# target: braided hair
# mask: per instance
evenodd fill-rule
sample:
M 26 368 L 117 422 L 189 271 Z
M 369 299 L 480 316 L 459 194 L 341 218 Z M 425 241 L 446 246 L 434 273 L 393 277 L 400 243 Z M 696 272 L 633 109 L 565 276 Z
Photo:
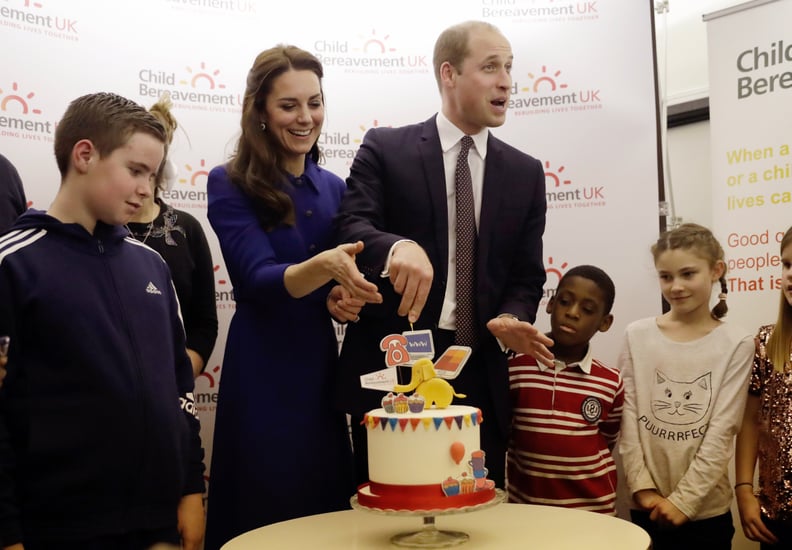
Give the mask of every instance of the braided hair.
M 724 271 L 719 280 L 720 286 L 719 301 L 710 312 L 714 319 L 720 319 L 726 315 L 728 308 L 726 301 L 728 290 L 726 278 L 725 259 L 723 248 L 708 228 L 694 223 L 686 223 L 663 233 L 651 249 L 655 262 L 661 254 L 668 250 L 682 249 L 689 250 L 708 262 L 710 269 L 714 267 L 718 261 L 724 262 Z

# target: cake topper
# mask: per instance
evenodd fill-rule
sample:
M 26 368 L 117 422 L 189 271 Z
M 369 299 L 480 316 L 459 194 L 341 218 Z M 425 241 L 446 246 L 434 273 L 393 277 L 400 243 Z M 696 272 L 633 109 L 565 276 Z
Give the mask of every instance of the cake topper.
M 398 384 L 397 366 L 410 366 L 421 360 L 431 361 L 435 354 L 433 338 L 430 330 L 412 330 L 397 334 L 391 334 L 384 337 L 380 343 L 380 350 L 386 353 L 384 357 L 386 368 L 365 374 L 360 377 L 361 387 L 389 392 Z M 433 377 L 450 380 L 458 376 L 473 351 L 470 347 L 453 345 L 446 349 L 433 366 L 434 373 Z
M 397 392 L 406 392 L 413 391 L 424 398 L 426 407 L 429 408 L 433 405 L 437 408 L 444 409 L 450 405 L 454 397 L 465 398 L 466 394 L 457 394 L 449 382 L 437 376 L 434 366 L 431 360 L 426 358 L 421 358 L 412 365 L 412 376 L 409 385 L 397 385 L 392 389 Z
M 432 334 L 430 330 L 419 330 L 417 331 L 406 331 L 401 334 L 392 334 L 383 338 L 380 343 L 380 350 L 385 352 L 385 362 L 387 367 L 392 367 L 411 364 L 417 360 L 423 358 L 433 359 L 435 353 Z

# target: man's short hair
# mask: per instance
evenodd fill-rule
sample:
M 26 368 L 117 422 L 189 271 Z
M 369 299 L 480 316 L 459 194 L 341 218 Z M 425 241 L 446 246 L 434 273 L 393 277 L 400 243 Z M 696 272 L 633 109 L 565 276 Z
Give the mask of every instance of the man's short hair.
M 604 301 L 604 315 L 610 314 L 615 298 L 615 286 L 611 278 L 601 269 L 595 266 L 589 265 L 580 265 L 572 268 L 565 273 L 560 280 L 557 288 L 560 290 L 564 282 L 567 278 L 575 276 L 587 279 L 595 283 L 602 292 Z
M 481 21 L 467 21 L 448 28 L 441 33 L 435 44 L 433 58 L 433 65 L 436 80 L 439 88 L 441 87 L 440 67 L 445 62 L 449 62 L 457 71 L 461 71 L 462 65 L 465 59 L 470 55 L 469 44 L 469 39 L 471 31 L 477 29 L 482 29 L 494 31 L 500 33 L 499 29 L 490 23 Z
M 101 157 L 105 157 L 126 143 L 134 133 L 141 132 L 151 135 L 166 144 L 166 134 L 163 125 L 144 107 L 117 94 L 102 92 L 82 96 L 72 101 L 56 127 L 54 142 L 54 150 L 57 164 L 62 177 L 67 175 L 71 154 L 75 144 L 81 140 L 86 139 L 91 141 Z

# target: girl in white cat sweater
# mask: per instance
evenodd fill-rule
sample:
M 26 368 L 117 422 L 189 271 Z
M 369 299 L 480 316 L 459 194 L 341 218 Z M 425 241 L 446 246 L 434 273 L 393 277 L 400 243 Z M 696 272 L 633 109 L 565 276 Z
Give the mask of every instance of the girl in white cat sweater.
M 660 317 L 638 320 L 627 327 L 625 343 L 619 361 L 625 388 L 625 401 L 619 450 L 629 490 L 633 500 L 632 520 L 651 533 L 654 550 L 695 548 L 730 549 L 734 530 L 730 509 L 732 491 L 727 469 L 733 450 L 734 437 L 741 423 L 754 348 L 752 335 L 720 320 L 727 311 L 724 253 L 721 246 L 707 228 L 694 224 L 685 224 L 663 234 L 652 249 L 662 294 L 671 309 Z M 718 303 L 710 312 L 709 305 L 713 285 L 718 282 L 722 288 Z

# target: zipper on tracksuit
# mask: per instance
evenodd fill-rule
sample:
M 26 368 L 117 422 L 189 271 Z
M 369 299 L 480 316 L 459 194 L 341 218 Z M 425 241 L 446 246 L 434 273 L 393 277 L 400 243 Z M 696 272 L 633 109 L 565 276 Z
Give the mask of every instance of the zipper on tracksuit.
M 135 388 L 130 388 L 137 396 L 136 401 L 140 403 L 139 411 L 141 415 L 139 428 L 141 436 L 146 433 L 148 422 L 148 405 L 144 391 L 145 383 L 140 366 L 142 361 L 131 324 L 128 322 L 129 317 L 122 298 L 122 294 L 118 289 L 117 279 L 113 269 L 106 256 L 102 239 L 97 239 L 97 247 L 116 298 L 116 305 L 119 312 L 119 320 L 123 325 L 128 341 L 128 345 L 134 359 L 133 369 L 137 383 Z M 147 441 L 145 437 L 141 437 L 140 444 L 136 446 L 139 451 L 137 459 L 133 462 L 136 466 L 134 475 L 130 475 L 124 505 L 125 511 L 124 516 L 128 515 L 136 488 L 144 472 L 144 458 L 147 453 L 146 445 Z

